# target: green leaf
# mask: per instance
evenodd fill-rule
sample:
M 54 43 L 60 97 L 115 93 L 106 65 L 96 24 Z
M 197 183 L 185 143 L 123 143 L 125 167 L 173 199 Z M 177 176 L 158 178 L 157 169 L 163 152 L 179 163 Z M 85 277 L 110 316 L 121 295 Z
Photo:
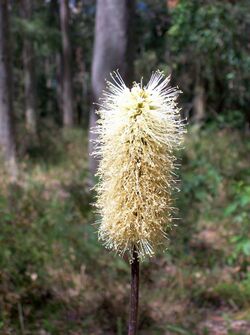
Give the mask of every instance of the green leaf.
M 231 215 L 235 212 L 238 207 L 238 203 L 236 202 L 231 203 L 227 208 L 226 208 L 224 212 L 224 216 L 227 217 Z
M 246 256 L 250 256 L 250 240 L 247 240 L 243 245 L 242 250 L 243 248 L 243 252 Z
M 166 328 L 167 330 L 172 331 L 176 334 L 187 335 L 191 335 L 193 334 L 188 331 L 178 326 L 174 325 L 168 325 Z

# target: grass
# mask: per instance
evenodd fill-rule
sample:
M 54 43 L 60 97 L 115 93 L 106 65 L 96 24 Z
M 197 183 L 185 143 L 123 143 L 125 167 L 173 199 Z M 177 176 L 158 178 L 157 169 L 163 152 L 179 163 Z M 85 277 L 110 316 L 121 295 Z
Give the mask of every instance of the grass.
M 89 204 L 92 200 L 88 188 L 86 132 L 78 129 L 64 134 L 49 128 L 32 147 L 23 148 L 22 173 L 17 185 L 9 185 L 2 173 L 0 183 L 0 243 L 1 247 L 0 262 L 0 334 L 22 334 L 22 327 L 25 334 L 60 334 L 117 335 L 126 334 L 129 292 L 129 266 L 126 261 L 106 251 L 98 242 L 92 209 Z M 227 334 L 247 334 L 250 320 L 247 316 L 250 309 L 249 242 L 249 209 L 250 197 L 248 187 L 250 180 L 249 161 L 250 143 L 248 137 L 233 129 L 215 129 L 198 130 L 190 127 L 186 148 L 181 157 L 183 164 L 180 171 L 182 192 L 176 195 L 179 219 L 178 226 L 171 232 L 168 251 L 143 264 L 141 272 L 140 335 L 164 334 L 214 334 L 221 326 Z

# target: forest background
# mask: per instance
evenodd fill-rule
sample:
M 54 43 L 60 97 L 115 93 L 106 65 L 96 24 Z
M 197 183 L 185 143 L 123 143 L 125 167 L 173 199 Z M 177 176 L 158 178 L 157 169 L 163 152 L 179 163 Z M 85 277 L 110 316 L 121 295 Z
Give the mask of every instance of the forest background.
M 0 0 L 0 146 L 1 150 L 0 173 L 0 334 L 79 335 L 126 334 L 129 292 L 129 265 L 127 261 L 106 251 L 98 242 L 93 209 L 90 204 L 94 196 L 89 190 L 97 162 L 89 158 L 89 127 L 95 123 L 93 102 L 98 100 L 111 71 L 118 69 L 128 83 L 143 77 L 146 83 L 152 72 L 159 69 L 172 76 L 171 82 L 183 91 L 179 101 L 182 108 L 182 115 L 188 119 L 188 130 L 184 149 L 179 156 L 181 164 L 179 171 L 181 192 L 175 195 L 179 218 L 178 225 L 171 233 L 167 252 L 143 263 L 139 323 L 139 334 L 198 334 L 225 335 L 250 334 L 250 163 L 250 4 L 248 0 L 118 0 L 19 0 Z

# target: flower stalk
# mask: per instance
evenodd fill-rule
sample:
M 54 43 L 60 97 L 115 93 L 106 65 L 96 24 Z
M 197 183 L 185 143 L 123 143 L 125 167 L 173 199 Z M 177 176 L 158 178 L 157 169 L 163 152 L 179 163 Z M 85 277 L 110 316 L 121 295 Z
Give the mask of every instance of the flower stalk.
M 133 257 L 133 261 L 131 264 L 131 282 L 130 303 L 130 311 L 129 320 L 128 335 L 136 335 L 137 333 L 138 314 L 139 294 L 139 261 L 137 252 L 135 247 L 134 246 Z

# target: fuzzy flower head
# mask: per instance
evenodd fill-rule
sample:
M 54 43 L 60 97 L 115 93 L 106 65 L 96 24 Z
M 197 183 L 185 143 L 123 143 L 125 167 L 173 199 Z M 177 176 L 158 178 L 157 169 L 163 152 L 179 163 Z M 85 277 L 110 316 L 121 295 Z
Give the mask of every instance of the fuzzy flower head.
M 146 256 L 152 256 L 158 246 L 163 245 L 172 222 L 172 211 L 171 192 L 175 185 L 174 171 L 175 161 L 174 150 L 178 148 L 182 142 L 184 130 L 176 100 L 179 92 L 177 89 L 169 87 L 169 77 L 165 78 L 161 71 L 154 72 L 149 82 L 145 87 L 142 83 L 134 83 L 131 89 L 127 87 L 118 72 L 111 74 L 112 82 L 108 82 L 106 91 L 98 112 L 100 119 L 95 130 L 98 136 L 95 154 L 101 157 L 97 174 L 101 178 L 96 188 L 97 192 L 97 200 L 96 205 L 101 218 L 99 229 L 99 238 L 107 248 L 112 249 L 120 254 L 127 252 L 132 260 L 134 247 L 141 260 Z

